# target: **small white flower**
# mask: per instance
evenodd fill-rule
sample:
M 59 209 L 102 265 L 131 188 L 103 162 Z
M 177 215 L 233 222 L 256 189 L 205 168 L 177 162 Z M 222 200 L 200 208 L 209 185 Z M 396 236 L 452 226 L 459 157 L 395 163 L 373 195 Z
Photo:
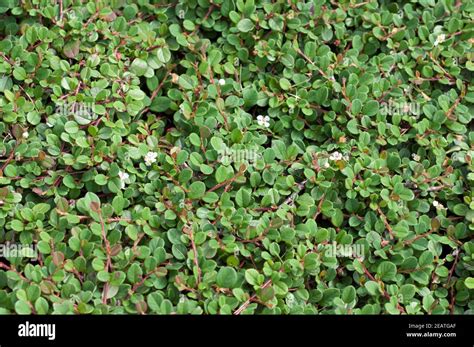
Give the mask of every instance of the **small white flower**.
M 329 162 L 325 162 L 323 165 L 324 168 L 329 168 L 330 166 Z
M 124 188 L 126 183 L 127 183 L 126 181 L 128 180 L 129 176 L 129 174 L 125 172 L 119 171 L 119 173 L 118 173 L 121 183 L 121 188 Z
M 156 159 L 158 155 L 156 152 L 149 152 L 144 156 L 145 163 L 147 166 L 151 166 L 152 164 L 156 162 Z
M 219 79 L 218 83 L 220 84 L 218 85 L 225 85 L 226 83 L 225 79 Z
M 412 155 L 413 160 L 418 161 L 422 158 L 418 155 L 419 154 L 414 153 Z
M 22 133 L 22 137 L 26 139 L 30 136 L 29 135 L 28 131 L 25 131 Z
M 257 118 L 258 125 L 267 127 L 267 129 L 270 125 L 269 120 L 270 122 L 270 118 L 271 117 L 267 116 L 258 115 Z
M 329 159 L 333 161 L 337 161 L 342 159 L 343 157 L 341 153 L 336 151 L 337 152 L 333 152 L 330 156 Z
M 446 37 L 446 35 L 444 34 L 439 34 L 434 43 L 434 46 L 436 46 L 441 43 L 445 41 Z
M 434 200 L 432 204 L 433 204 L 433 206 L 438 210 L 442 210 L 446 208 L 439 202 L 435 200 Z

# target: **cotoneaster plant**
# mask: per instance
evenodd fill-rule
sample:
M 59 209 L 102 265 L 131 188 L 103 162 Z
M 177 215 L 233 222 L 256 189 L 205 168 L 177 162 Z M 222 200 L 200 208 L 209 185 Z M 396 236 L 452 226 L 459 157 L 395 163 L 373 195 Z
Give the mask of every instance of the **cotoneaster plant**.
M 402 4 L 388 1 L 311 1 L 211 0 L 153 1 L 1 0 L 0 5 L 0 179 L 0 314 L 474 314 L 473 109 L 473 1 L 423 0 Z

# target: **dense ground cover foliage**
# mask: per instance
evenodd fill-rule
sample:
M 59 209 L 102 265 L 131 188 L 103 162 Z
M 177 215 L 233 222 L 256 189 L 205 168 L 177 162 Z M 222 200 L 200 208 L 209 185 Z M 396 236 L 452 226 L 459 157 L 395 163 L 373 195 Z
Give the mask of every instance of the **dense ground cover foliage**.
M 0 260 L 0 313 L 83 313 L 332 314 L 472 314 L 474 309 L 473 133 L 471 123 L 474 99 L 473 74 L 473 2 L 449 0 L 389 1 L 204 0 L 156 1 L 1 0 L 0 5 L 0 239 L 4 256 Z

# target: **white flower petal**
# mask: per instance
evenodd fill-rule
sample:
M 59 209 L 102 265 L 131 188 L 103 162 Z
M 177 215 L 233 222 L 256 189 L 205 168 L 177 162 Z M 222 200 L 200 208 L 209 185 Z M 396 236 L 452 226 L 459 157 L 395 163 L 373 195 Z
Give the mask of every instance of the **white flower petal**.
M 144 159 L 145 163 L 147 166 L 151 166 L 156 160 L 158 154 L 155 152 L 149 152 L 145 155 Z

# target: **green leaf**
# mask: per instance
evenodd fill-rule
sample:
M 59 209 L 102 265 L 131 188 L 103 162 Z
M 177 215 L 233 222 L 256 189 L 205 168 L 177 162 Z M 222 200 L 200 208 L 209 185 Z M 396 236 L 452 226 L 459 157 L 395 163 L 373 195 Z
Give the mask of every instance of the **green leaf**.
M 247 269 L 245 272 L 245 280 L 250 284 L 254 286 L 257 286 L 262 284 L 261 277 L 264 277 L 260 275 L 257 270 L 253 269 Z
M 21 315 L 28 315 L 32 313 L 31 308 L 28 302 L 22 300 L 18 300 L 15 304 L 15 312 Z
M 36 301 L 34 306 L 37 313 L 38 314 L 48 314 L 49 309 L 49 305 L 47 300 L 42 297 L 39 297 Z
M 24 225 L 22 221 L 14 219 L 11 223 L 11 228 L 15 231 L 19 232 L 24 230 Z
M 221 183 L 227 180 L 228 178 L 228 171 L 226 167 L 222 166 L 220 166 L 216 171 L 215 176 L 217 183 Z
M 26 70 L 22 67 L 16 67 L 13 71 L 13 77 L 17 80 L 22 81 L 26 79 L 27 75 Z
M 221 267 L 217 274 L 216 282 L 217 280 L 217 285 L 224 288 L 234 288 L 238 278 L 236 272 L 233 268 L 229 267 Z
M 434 304 L 435 300 L 431 294 L 427 294 L 429 295 L 424 296 L 422 302 L 424 310 L 428 313 L 430 313 L 432 309 L 432 305 Z
M 386 281 L 392 281 L 394 280 L 397 273 L 397 269 L 395 264 L 391 262 L 387 261 L 382 261 L 379 265 L 377 269 L 377 274 L 381 280 Z
M 409 302 L 409 300 L 413 298 L 416 292 L 416 287 L 412 284 L 405 284 L 400 287 L 400 293 L 402 294 L 404 303 L 405 302 Z
M 304 260 L 304 266 L 305 270 L 311 271 L 316 270 L 319 266 L 319 256 L 315 253 L 309 253 L 305 255 Z
M 77 59 L 79 57 L 77 57 L 79 53 L 80 47 L 80 43 L 82 43 L 78 40 L 72 40 L 74 41 L 70 41 L 65 44 L 63 50 L 65 56 L 69 58 L 73 58 Z
M 401 162 L 399 155 L 395 153 L 391 153 L 388 155 L 387 162 L 387 167 L 391 170 L 395 170 L 400 168 Z
M 353 302 L 356 298 L 356 291 L 354 287 L 352 286 L 346 286 L 342 292 L 342 296 L 341 297 L 344 302 L 348 304 Z
M 200 147 L 201 143 L 201 139 L 200 138 L 197 134 L 193 133 L 191 133 L 189 137 L 190 142 L 195 146 L 198 147 Z
M 251 192 L 248 190 L 244 188 L 242 188 L 237 192 L 236 197 L 236 201 L 239 206 L 246 207 L 250 204 L 251 198 Z
M 474 277 L 467 277 L 464 282 L 466 287 L 469 289 L 474 289 Z
M 107 178 L 106 176 L 102 174 L 99 174 L 94 177 L 95 182 L 99 185 L 106 185 L 107 183 Z
M 426 251 L 422 253 L 419 258 L 419 266 L 422 267 L 428 266 L 433 264 L 434 260 L 434 256 L 431 251 Z
M 331 217 L 331 221 L 334 226 L 339 227 L 342 225 L 344 218 L 342 211 L 339 209 L 334 209 Z
M 128 95 L 134 100 L 135 100 L 139 101 L 144 99 L 145 97 L 145 93 L 139 89 L 133 89 L 129 91 Z
M 135 59 L 134 59 L 130 67 L 130 71 L 138 76 L 143 76 L 147 70 L 148 68 L 147 62 L 141 59 L 137 58 Z
M 258 98 L 258 94 L 256 90 L 252 88 L 246 88 L 248 89 L 244 89 L 243 94 L 244 103 L 244 107 L 251 107 L 257 104 Z
M 362 113 L 368 116 L 372 116 L 378 113 L 379 109 L 379 103 L 375 100 L 368 100 L 370 101 L 366 102 L 362 109 Z
M 259 289 L 258 294 L 259 297 L 262 302 L 268 302 L 272 300 L 275 296 L 275 292 L 272 286 L 270 286 L 263 288 Z
M 252 21 L 250 19 L 244 18 L 238 22 L 237 27 L 241 32 L 248 32 L 254 29 L 254 25 Z
M 137 283 L 141 277 L 143 273 L 141 268 L 139 264 L 135 263 L 133 263 L 130 267 L 127 272 L 127 278 L 133 283 Z
M 192 199 L 198 199 L 202 197 L 205 194 L 206 188 L 205 184 L 202 182 L 194 182 L 190 185 L 189 190 L 190 190 L 188 196 Z
M 367 281 L 364 285 L 370 295 L 375 296 L 379 296 L 381 293 L 380 287 L 378 283 L 373 281 Z
M 156 52 L 157 54 L 158 60 L 163 63 L 165 63 L 169 62 L 171 58 L 171 54 L 170 50 L 166 47 L 159 47 Z
M 324 87 L 320 87 L 316 92 L 316 101 L 318 105 L 321 105 L 326 102 L 326 101 L 328 97 L 328 88 L 323 86 Z
M 183 89 L 188 90 L 194 89 L 194 83 L 190 76 L 185 75 L 181 75 L 179 78 L 179 84 Z
M 285 78 L 281 78 L 279 82 L 280 86 L 283 90 L 289 90 L 291 88 L 291 84 L 289 80 Z

